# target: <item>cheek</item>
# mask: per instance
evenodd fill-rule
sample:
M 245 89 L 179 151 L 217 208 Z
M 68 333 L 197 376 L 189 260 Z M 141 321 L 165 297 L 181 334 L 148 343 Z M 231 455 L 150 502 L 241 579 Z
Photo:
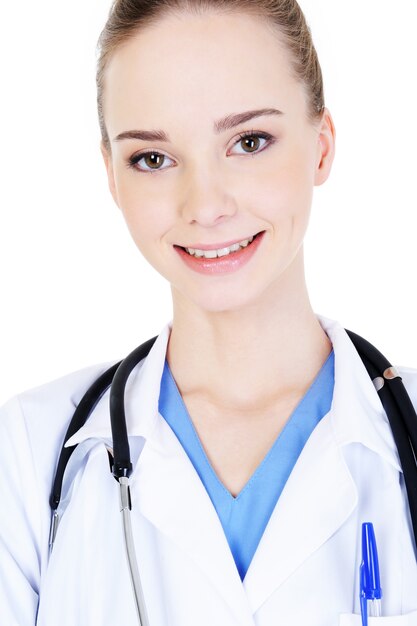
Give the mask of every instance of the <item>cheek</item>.
M 300 161 L 291 162 L 283 174 L 287 181 L 286 193 L 287 209 L 293 216 L 301 219 L 309 215 L 311 207 L 313 195 L 313 183 L 309 165 Z
M 283 220 L 298 220 L 303 224 L 308 220 L 313 196 L 313 181 L 309 164 L 301 160 L 297 154 L 291 159 L 286 159 L 284 164 L 278 161 L 261 174 L 263 175 L 257 178 L 256 184 L 247 184 L 244 197 L 251 198 L 250 203 L 254 207 L 258 206 L 261 216 L 272 222 Z
M 168 227 L 166 214 L 163 210 L 160 194 L 151 191 L 146 185 L 142 185 L 135 181 L 135 176 L 130 180 L 120 181 L 118 188 L 118 203 L 130 232 L 135 242 L 142 247 L 147 241 L 151 242 L 158 239 Z

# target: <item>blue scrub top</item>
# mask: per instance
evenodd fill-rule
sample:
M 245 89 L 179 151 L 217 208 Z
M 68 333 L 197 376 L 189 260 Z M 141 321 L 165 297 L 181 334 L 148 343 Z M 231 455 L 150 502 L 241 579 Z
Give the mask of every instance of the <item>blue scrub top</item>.
M 239 494 L 235 498 L 219 480 L 205 452 L 166 360 L 161 381 L 159 404 L 159 411 L 171 428 L 184 448 L 209 495 L 219 517 L 241 578 L 243 580 L 272 512 L 290 474 L 305 444 L 313 430 L 323 416 L 329 412 L 333 395 L 334 381 L 334 354 L 333 349 L 310 387 L 294 410 L 269 451 Z

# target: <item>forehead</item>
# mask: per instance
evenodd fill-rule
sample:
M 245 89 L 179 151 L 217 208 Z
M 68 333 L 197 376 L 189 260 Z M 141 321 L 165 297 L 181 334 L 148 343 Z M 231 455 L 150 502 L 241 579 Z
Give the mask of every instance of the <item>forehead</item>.
M 290 55 L 280 38 L 263 19 L 244 14 L 227 14 L 209 13 L 193 15 L 187 13 L 163 18 L 157 23 L 138 32 L 121 45 L 113 54 L 106 69 L 104 85 L 104 111 L 107 124 L 119 130 L 118 119 L 123 126 L 136 123 L 138 118 L 144 123 L 158 121 L 174 112 L 176 120 L 182 116 L 189 124 L 191 119 L 202 124 L 206 114 L 208 122 L 229 112 L 268 106 L 288 110 L 303 112 L 305 105 L 304 88 L 293 78 Z

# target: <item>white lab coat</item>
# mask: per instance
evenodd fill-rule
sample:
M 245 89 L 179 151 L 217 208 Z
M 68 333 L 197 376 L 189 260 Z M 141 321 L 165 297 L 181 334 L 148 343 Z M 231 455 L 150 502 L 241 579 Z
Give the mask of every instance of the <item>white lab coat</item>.
M 383 593 L 383 614 L 388 617 L 370 619 L 370 626 L 417 626 L 417 570 L 401 469 L 389 425 L 375 388 L 342 325 L 318 315 L 319 321 L 333 343 L 335 358 L 335 387 L 331 409 L 311 434 L 275 507 L 243 583 L 236 568 L 217 514 L 201 481 L 173 432 L 158 412 L 159 389 L 171 322 L 164 327 L 147 358 L 134 369 L 126 389 L 126 411 L 134 464 L 131 480 L 133 508 L 132 521 L 140 572 L 151 626 L 360 626 L 358 587 L 361 522 L 373 521 L 377 538 Z M 80 443 L 69 464 L 63 497 L 65 507 L 52 556 L 48 558 L 50 514 L 48 503 L 52 477 L 65 429 L 82 394 L 108 363 L 79 371 L 11 399 L 2 409 L 0 421 L 1 506 L 0 513 L 0 624 L 6 626 L 135 626 L 137 622 L 126 558 L 120 517 L 118 485 L 110 472 L 106 445 L 111 445 L 107 394 L 101 399 L 89 421 L 71 439 L 69 444 Z M 399 368 L 415 406 L 417 402 L 417 369 Z

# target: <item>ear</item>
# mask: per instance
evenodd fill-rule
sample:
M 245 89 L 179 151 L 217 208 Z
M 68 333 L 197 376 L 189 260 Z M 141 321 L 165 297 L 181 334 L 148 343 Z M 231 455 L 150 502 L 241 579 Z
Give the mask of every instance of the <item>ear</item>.
M 317 158 L 314 179 L 314 185 L 318 186 L 322 184 L 326 181 L 330 174 L 331 169 L 335 154 L 335 148 L 336 130 L 329 110 L 325 108 L 322 119 L 319 126 L 317 149 Z
M 103 140 L 100 145 L 100 148 L 106 168 L 108 181 L 108 185 L 113 198 L 117 206 L 119 206 L 118 202 L 117 193 L 114 176 L 114 172 L 113 168 L 112 157 L 109 151 L 105 145 Z

